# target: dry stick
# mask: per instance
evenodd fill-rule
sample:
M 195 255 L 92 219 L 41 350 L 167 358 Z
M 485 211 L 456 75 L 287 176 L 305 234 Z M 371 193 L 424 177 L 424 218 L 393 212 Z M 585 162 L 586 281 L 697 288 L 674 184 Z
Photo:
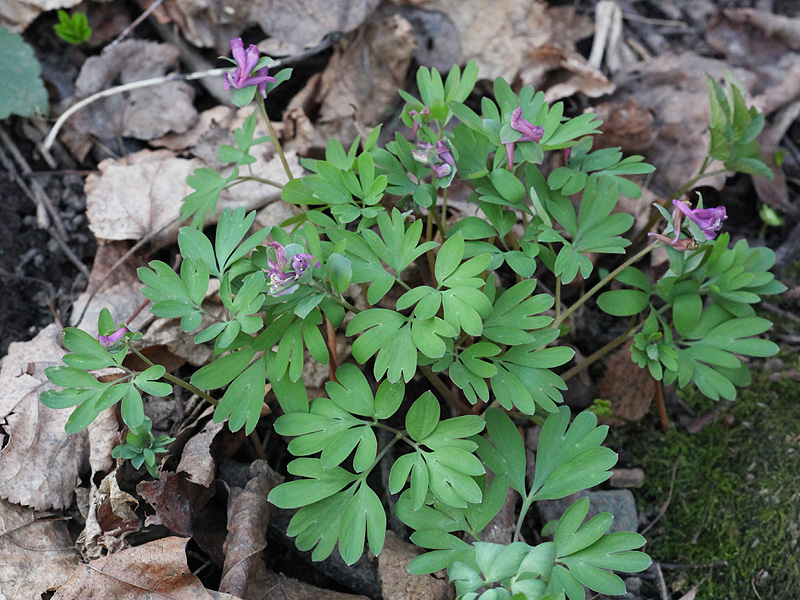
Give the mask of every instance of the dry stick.
M 658 578 L 659 588 L 662 600 L 670 600 L 665 580 L 660 566 L 658 562 L 655 562 L 654 565 Z
M 33 171 L 14 143 L 4 129 L 0 126 L 0 138 L 13 157 L 23 175 L 29 178 L 30 182 L 31 199 L 38 208 L 43 206 L 53 223 L 53 227 L 48 229 L 69 260 L 88 278 L 89 270 L 67 244 L 67 234 L 58 212 L 39 182 L 29 176 Z M 16 174 L 13 164 L 0 148 L 0 160 L 10 172 Z M 26 185 L 21 185 L 24 190 L 28 189 Z M 22 181 L 18 176 L 18 182 Z
M 640 534 L 645 535 L 665 514 L 671 502 L 677 470 L 680 462 L 680 457 L 678 457 L 673 465 L 671 479 L 667 498 L 661 507 L 657 515 L 654 519 Z
M 662 428 L 664 432 L 667 432 L 669 428 L 669 420 L 664 402 L 662 382 L 654 379 L 654 386 L 656 402 L 657 407 Z
M 155 0 L 144 12 L 127 27 L 107 46 L 101 52 L 105 53 L 122 41 L 146 18 L 162 4 L 164 0 Z
M 78 102 L 63 113 L 56 122 L 43 143 L 41 148 L 43 152 L 49 152 L 59 131 L 69 117 L 82 108 L 100 99 L 131 90 L 153 86 L 175 81 L 187 81 L 210 77 L 221 76 L 231 69 L 227 67 L 211 69 L 206 71 L 184 74 L 177 73 L 155 78 L 137 81 L 101 91 Z

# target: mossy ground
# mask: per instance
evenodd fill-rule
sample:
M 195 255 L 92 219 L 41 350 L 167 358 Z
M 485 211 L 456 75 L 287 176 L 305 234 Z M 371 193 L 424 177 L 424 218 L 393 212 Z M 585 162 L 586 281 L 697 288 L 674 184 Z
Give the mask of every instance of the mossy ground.
M 648 533 L 647 551 L 659 562 L 694 566 L 665 571 L 665 578 L 676 599 L 700 582 L 697 598 L 711 600 L 757 598 L 776 600 L 800 598 L 800 384 L 788 375 L 798 368 L 798 356 L 783 355 L 787 373 L 778 376 L 759 372 L 761 365 L 754 365 L 754 381 L 725 412 L 733 418 L 720 419 L 693 435 L 672 427 L 666 435 L 654 426 L 648 425 L 615 437 L 631 458 L 631 466 L 641 466 L 646 472 L 645 486 L 637 492 L 640 511 L 653 519 L 667 498 L 674 464 L 679 460 L 670 504 L 664 515 Z M 683 398 L 699 415 L 712 409 L 715 404 L 694 392 Z

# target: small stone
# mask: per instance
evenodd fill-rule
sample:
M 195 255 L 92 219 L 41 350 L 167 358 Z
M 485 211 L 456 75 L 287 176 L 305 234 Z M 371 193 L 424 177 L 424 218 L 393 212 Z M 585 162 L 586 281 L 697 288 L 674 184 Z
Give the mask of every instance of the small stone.
M 638 488 L 642 486 L 644 482 L 644 471 L 640 468 L 633 468 L 629 469 L 612 469 L 612 475 L 609 481 L 610 486 L 614 488 Z
M 638 516 L 634 496 L 630 490 L 581 491 L 561 499 L 536 502 L 541 520 L 546 523 L 555 520 L 560 519 L 566 509 L 570 507 L 574 502 L 583 497 L 589 498 L 590 504 L 587 520 L 603 512 L 609 512 L 615 517 L 608 532 L 627 531 L 636 532 L 638 527 Z

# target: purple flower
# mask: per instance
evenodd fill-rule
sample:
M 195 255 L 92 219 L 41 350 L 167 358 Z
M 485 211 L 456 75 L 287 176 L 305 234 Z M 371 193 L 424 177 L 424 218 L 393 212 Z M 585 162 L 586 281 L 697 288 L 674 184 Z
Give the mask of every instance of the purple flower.
M 517 141 L 522 142 L 540 142 L 545 132 L 541 126 L 535 126 L 531 123 L 522 117 L 522 108 L 519 107 L 512 112 L 510 120 L 511 128 L 523 134 Z M 506 148 L 509 170 L 513 170 L 515 142 L 506 142 Z
M 264 67 L 258 70 L 255 75 L 250 75 L 259 61 L 259 51 L 256 45 L 251 44 L 245 53 L 242 38 L 235 38 L 231 40 L 231 47 L 233 56 L 237 64 L 237 68 L 233 72 L 224 74 L 224 89 L 227 90 L 232 86 L 238 89 L 255 85 L 257 85 L 258 90 L 266 99 L 266 82 L 276 82 L 274 77 L 268 75 L 268 68 Z
M 444 140 L 438 140 L 435 145 L 421 141 L 417 145 L 417 149 L 412 152 L 413 158 L 418 161 L 430 166 L 437 178 L 442 178 L 454 175 L 457 171 L 456 164 L 447 144 Z
M 108 335 L 98 335 L 98 340 L 104 348 L 108 348 L 112 346 L 123 338 L 125 334 L 129 332 L 129 329 L 124 326 Z
M 411 110 L 409 112 L 409 116 L 414 120 L 412 131 L 412 135 L 416 136 L 421 122 L 413 118 L 416 116 L 426 116 L 430 114 L 430 110 L 428 107 L 424 107 L 421 111 Z
M 292 293 L 298 286 L 293 283 L 299 279 L 309 266 L 316 268 L 322 267 L 318 260 L 312 265 L 314 258 L 311 254 L 301 253 L 291 257 L 291 262 L 287 259 L 285 249 L 279 242 L 271 242 L 266 245 L 274 249 L 276 260 L 268 259 L 268 267 L 267 276 L 270 287 L 270 293 L 277 296 Z
M 707 239 L 715 239 L 722 226 L 722 222 L 727 219 L 727 216 L 725 207 L 720 207 L 705 209 L 691 209 L 685 203 L 678 200 L 673 200 L 673 205 L 682 213 L 699 227 Z M 676 229 L 676 240 L 679 233 Z

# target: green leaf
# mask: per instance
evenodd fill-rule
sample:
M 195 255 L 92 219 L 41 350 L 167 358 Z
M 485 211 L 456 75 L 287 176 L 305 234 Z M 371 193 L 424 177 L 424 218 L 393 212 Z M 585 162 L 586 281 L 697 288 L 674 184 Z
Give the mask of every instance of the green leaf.
M 81 12 L 77 12 L 70 17 L 66 11 L 59 9 L 58 11 L 59 23 L 53 26 L 53 28 L 57 36 L 69 43 L 75 45 L 82 43 L 89 40 L 92 31 L 89 26 L 86 14 Z
M 360 559 L 363 552 L 365 536 L 368 540 L 370 551 L 377 556 L 382 550 L 386 532 L 386 515 L 381 501 L 370 487 L 362 483 L 347 505 L 342 515 L 339 540 L 339 550 L 343 559 L 348 565 L 352 565 Z
M 255 428 L 261 415 L 261 410 L 265 393 L 266 375 L 266 354 L 246 369 L 231 383 L 214 411 L 214 422 L 220 422 L 228 418 L 228 427 L 234 432 L 245 427 L 245 433 L 249 435 Z
M 23 39 L 20 35 L 11 32 L 4 26 L 0 24 L 0 56 L 4 57 L 0 63 L 0 120 L 4 119 L 13 114 L 25 117 L 32 115 L 38 110 L 46 116 L 49 111 L 49 98 L 41 77 L 41 67 L 34 54 L 33 50 Z
M 391 382 L 403 381 L 408 382 L 416 372 L 417 364 L 417 351 L 413 338 L 409 320 L 401 314 L 387 309 L 368 309 L 356 315 L 347 326 L 346 335 L 351 336 L 360 331 L 364 331 L 353 344 L 352 350 L 354 358 L 362 364 L 377 352 L 374 368 L 375 379 L 381 380 L 386 373 L 386 378 Z
M 341 294 L 347 290 L 353 275 L 351 261 L 336 252 L 330 255 L 327 263 L 328 277 L 334 290 Z
M 490 439 L 483 437 L 474 438 L 478 445 L 478 455 L 495 474 L 499 476 L 504 475 L 508 477 L 509 485 L 522 496 L 526 496 L 525 481 L 526 459 L 523 441 L 519 431 L 505 411 L 495 408 L 491 408 L 485 413 L 486 427 Z
M 618 457 L 613 451 L 600 445 L 609 431 L 607 426 L 596 426 L 597 418 L 593 413 L 586 411 L 579 414 L 567 430 L 571 411 L 566 407 L 562 407 L 555 413 L 549 415 L 542 429 L 538 448 L 536 470 L 531 490 L 536 500 L 561 498 L 580 490 L 589 488 L 606 480 L 611 476 L 609 469 L 615 465 Z
M 629 316 L 637 314 L 644 310 L 649 304 L 650 294 L 639 290 L 623 289 L 618 290 L 613 290 L 602 293 L 597 299 L 597 303 L 600 309 L 604 312 L 613 316 Z
M 420 442 L 431 434 L 439 423 L 440 413 L 440 409 L 438 401 L 430 391 L 424 393 L 413 403 L 408 412 L 405 420 L 406 430 L 409 436 L 416 441 Z

